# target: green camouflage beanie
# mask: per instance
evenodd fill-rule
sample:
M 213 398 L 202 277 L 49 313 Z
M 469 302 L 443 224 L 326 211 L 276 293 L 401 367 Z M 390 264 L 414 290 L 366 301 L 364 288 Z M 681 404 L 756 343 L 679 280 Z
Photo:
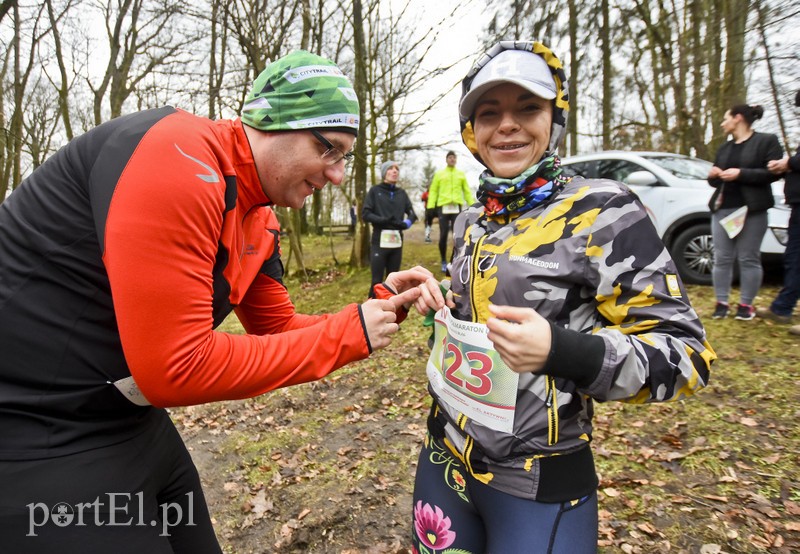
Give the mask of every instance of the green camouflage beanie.
M 244 124 L 263 131 L 296 130 L 314 128 L 334 128 L 357 136 L 359 123 L 359 103 L 351 83 L 341 70 L 330 60 L 302 50 L 298 50 L 276 60 L 268 65 L 257 78 L 246 100 L 241 117 Z

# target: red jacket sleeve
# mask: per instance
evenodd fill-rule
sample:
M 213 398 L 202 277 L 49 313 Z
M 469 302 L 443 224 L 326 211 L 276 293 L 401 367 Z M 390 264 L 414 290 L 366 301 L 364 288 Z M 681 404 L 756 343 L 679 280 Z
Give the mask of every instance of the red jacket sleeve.
M 155 406 L 177 406 L 256 396 L 275 388 L 317 379 L 350 362 L 368 357 L 369 350 L 357 304 L 350 305 L 340 312 L 323 318 L 296 316 L 287 295 L 261 291 L 252 301 L 268 303 L 263 312 L 275 311 L 275 324 L 255 323 L 273 335 L 234 335 L 213 331 L 213 276 L 226 207 L 224 178 L 212 183 L 197 178 L 198 165 L 177 151 L 173 142 L 181 140 L 181 149 L 221 175 L 234 175 L 224 155 L 212 140 L 183 139 L 172 130 L 167 137 L 145 137 L 125 169 L 112 198 L 106 226 L 104 260 L 109 277 L 122 346 L 130 371 L 145 397 Z
M 379 283 L 373 286 L 371 297 L 383 300 L 389 299 L 397 294 L 384 283 Z M 402 307 L 396 310 L 396 322 L 399 326 L 407 317 L 409 311 Z

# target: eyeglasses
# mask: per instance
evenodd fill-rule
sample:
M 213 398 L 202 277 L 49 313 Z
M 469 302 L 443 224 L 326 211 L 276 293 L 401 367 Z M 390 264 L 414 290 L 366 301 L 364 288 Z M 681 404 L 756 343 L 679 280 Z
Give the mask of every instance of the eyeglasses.
M 343 159 L 346 165 L 351 162 L 355 155 L 351 152 L 345 153 L 335 146 L 320 133 L 314 129 L 310 129 L 310 131 L 317 141 L 327 149 L 320 157 L 329 165 L 334 165 Z

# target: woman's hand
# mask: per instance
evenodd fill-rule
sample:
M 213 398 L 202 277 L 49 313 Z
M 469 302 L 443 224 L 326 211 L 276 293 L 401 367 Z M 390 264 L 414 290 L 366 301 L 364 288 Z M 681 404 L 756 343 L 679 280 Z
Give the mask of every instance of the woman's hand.
M 417 299 L 414 305 L 419 314 L 425 316 L 430 310 L 437 311 L 444 307 L 446 301 L 441 289 L 440 284 L 435 278 L 431 277 L 424 282 L 417 286 L 421 294 Z M 452 294 L 448 289 L 447 294 L 451 296 Z
M 496 350 L 509 368 L 518 373 L 530 372 L 535 373 L 543 368 L 549 356 L 552 340 L 550 323 L 533 309 L 508 306 L 489 305 L 489 309 L 494 316 L 488 319 L 486 324 L 489 329 L 488 337 L 493 343 Z
M 421 266 L 416 266 L 409 269 L 390 273 L 383 282 L 399 294 L 411 288 L 415 288 L 430 278 L 433 278 L 433 273 Z
M 434 309 L 436 312 L 444 306 L 445 301 L 439 286 L 439 282 L 435 278 L 431 272 L 425 268 L 417 265 L 416 267 L 402 271 L 390 273 L 384 283 L 390 287 L 398 293 L 402 293 L 413 288 L 419 289 L 419 296 L 413 304 L 421 315 L 426 315 L 429 309 Z M 408 309 L 410 304 L 404 306 Z
M 723 171 L 718 175 L 720 179 L 725 182 L 729 182 L 737 180 L 739 177 L 741 172 L 739 168 L 730 168 Z
M 708 179 L 714 179 L 718 178 L 722 171 L 718 166 L 713 166 L 710 170 L 708 174 Z

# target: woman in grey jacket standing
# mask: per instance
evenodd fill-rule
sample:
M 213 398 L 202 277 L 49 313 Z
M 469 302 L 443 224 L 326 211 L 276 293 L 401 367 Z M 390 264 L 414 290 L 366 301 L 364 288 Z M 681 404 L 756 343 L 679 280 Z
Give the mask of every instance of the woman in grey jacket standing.
M 712 236 L 714 243 L 714 264 L 712 276 L 716 299 L 715 310 L 712 317 L 718 319 L 726 318 L 730 310 L 729 298 L 733 274 L 734 260 L 738 260 L 740 277 L 740 299 L 735 317 L 739 320 L 752 320 L 755 316 L 753 302 L 761 285 L 763 273 L 760 257 L 760 246 L 768 227 L 767 210 L 774 205 L 771 183 L 779 178 L 767 169 L 768 161 L 782 158 L 783 152 L 776 135 L 753 131 L 752 124 L 763 116 L 763 108 L 757 105 L 753 106 L 742 104 L 731 107 L 724 115 L 721 127 L 726 134 L 732 135 L 732 139 L 721 146 L 717 153 L 714 164 L 708 175 L 708 182 L 717 189 L 712 196 L 709 206 L 712 212 Z M 723 227 L 726 218 L 746 205 L 747 209 L 743 224 Z

